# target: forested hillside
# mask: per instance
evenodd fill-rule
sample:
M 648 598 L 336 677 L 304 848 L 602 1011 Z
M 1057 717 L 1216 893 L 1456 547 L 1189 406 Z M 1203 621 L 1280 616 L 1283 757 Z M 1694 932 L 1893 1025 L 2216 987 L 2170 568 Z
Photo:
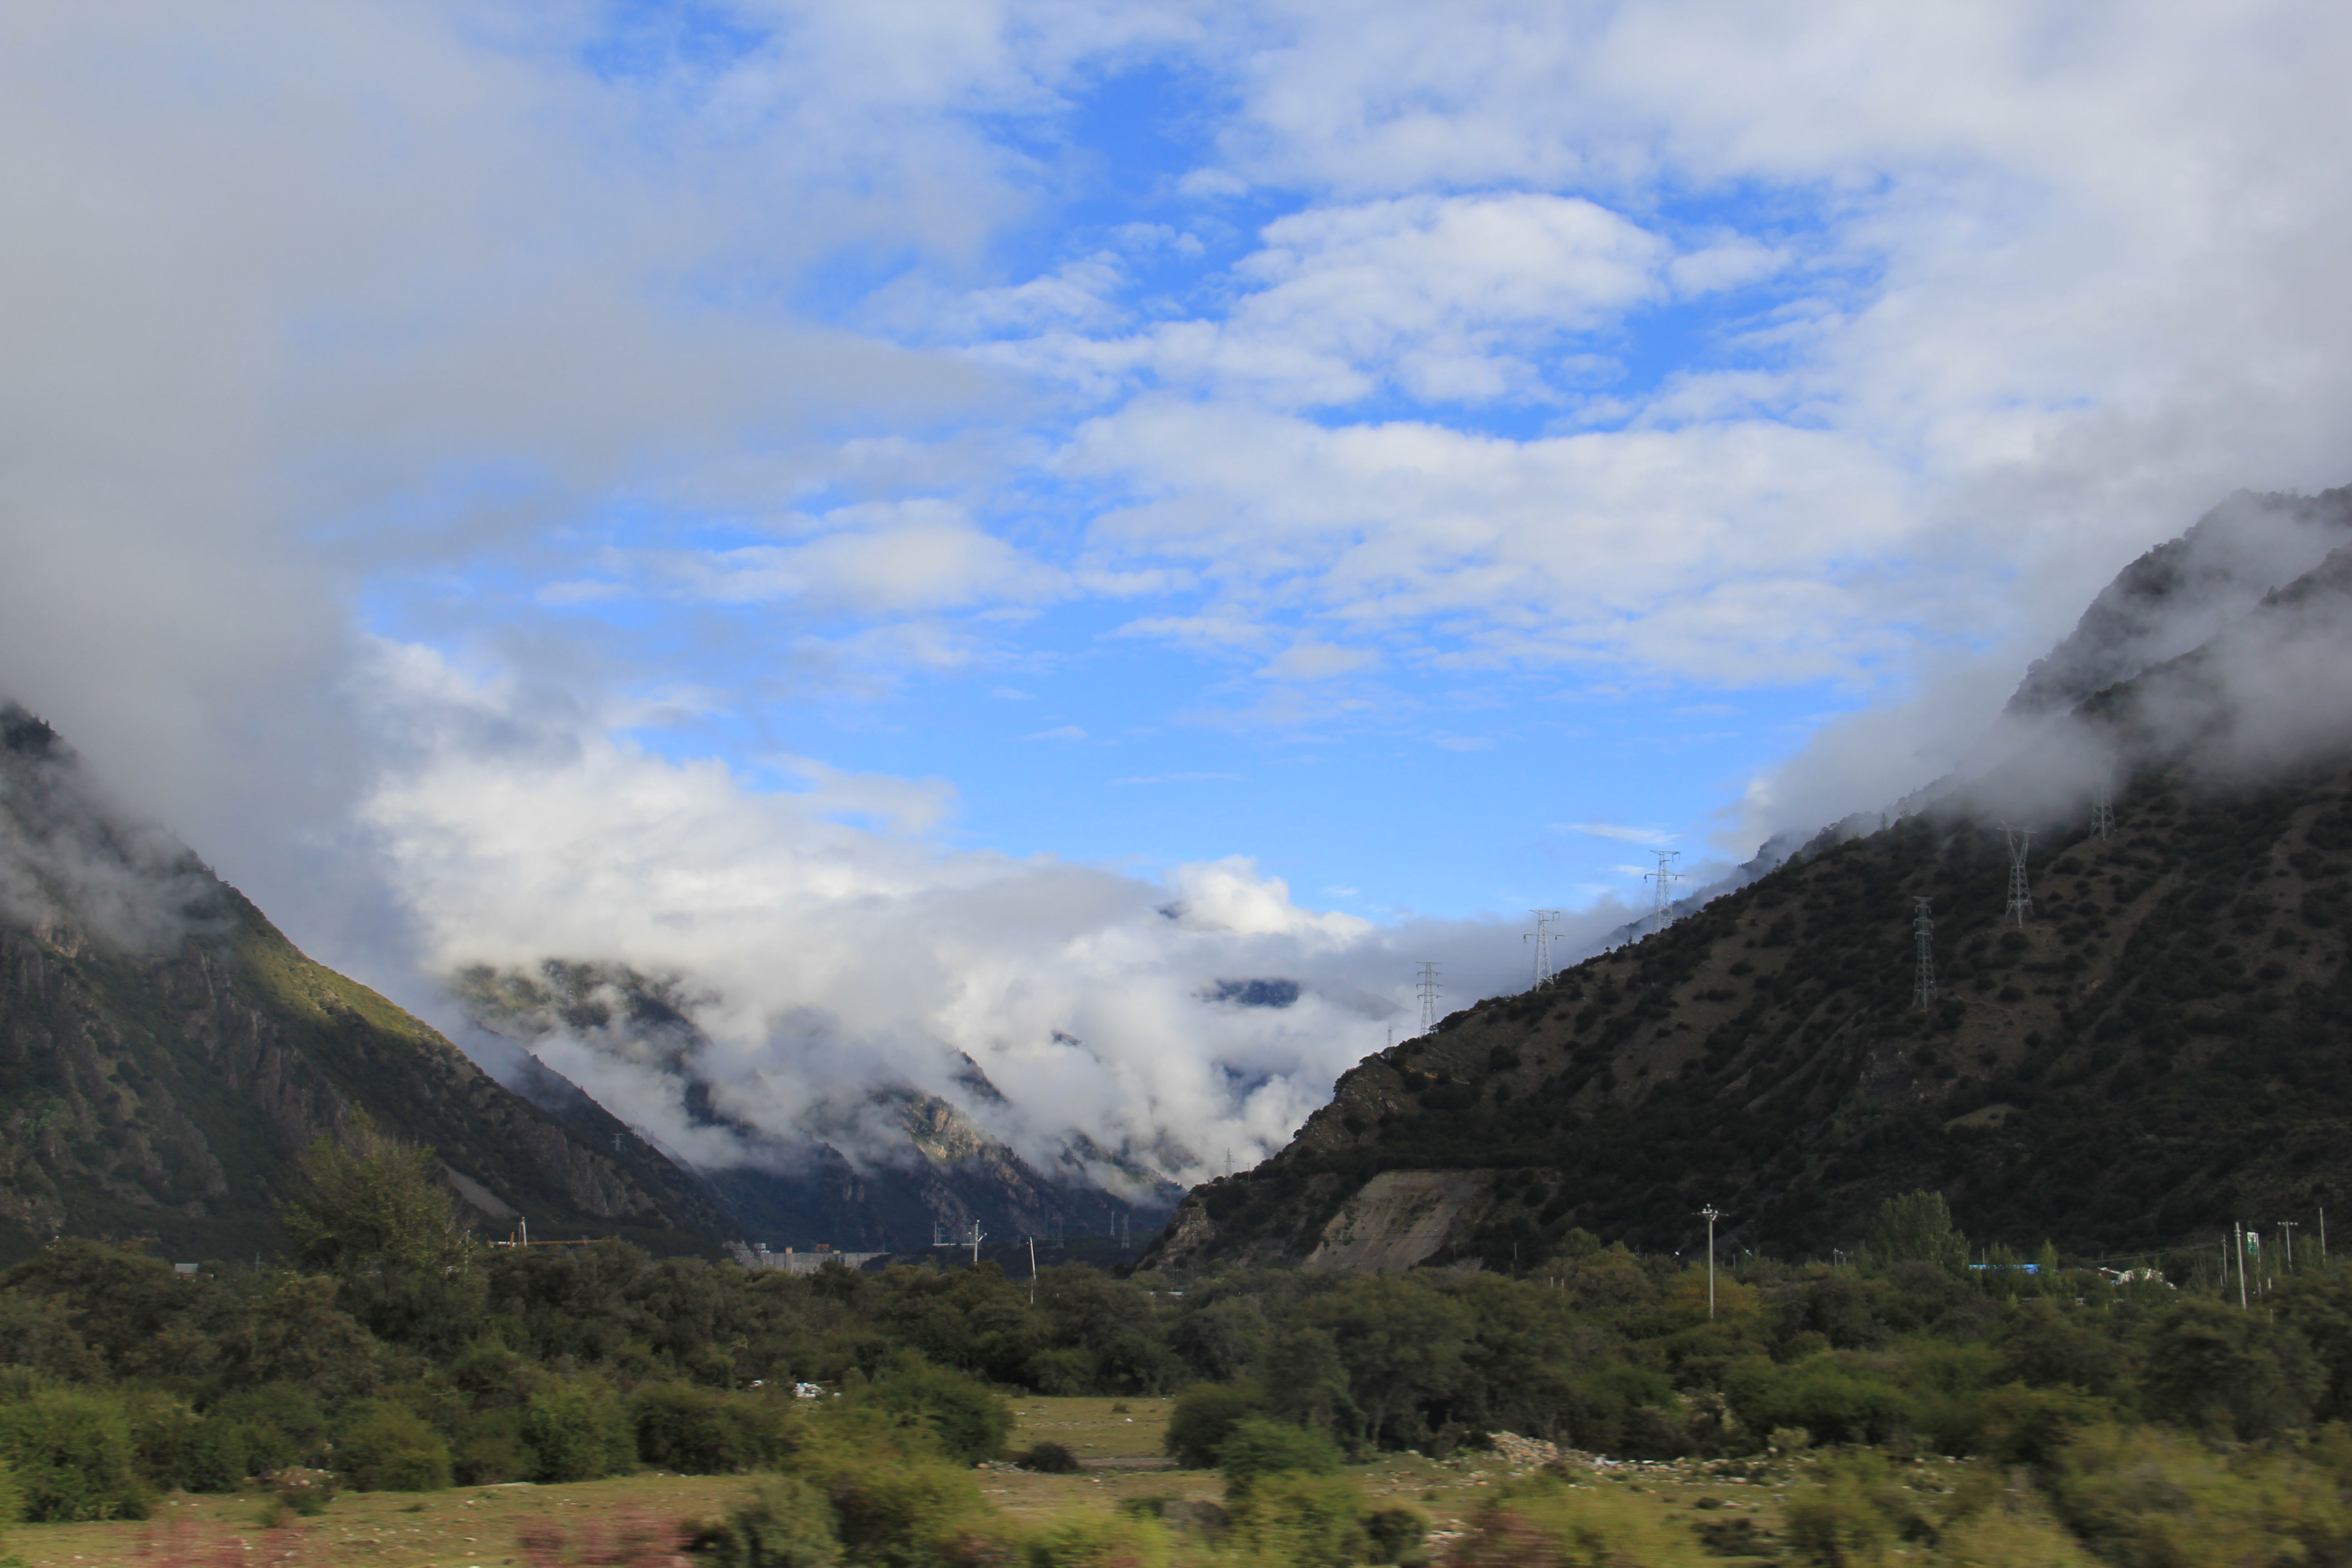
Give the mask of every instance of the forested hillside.
M 1833 830 L 1764 879 L 1525 994 L 1487 999 L 1353 1068 L 1290 1145 L 1265 1164 L 1195 1191 L 1156 1258 L 1172 1268 L 1252 1258 L 1365 1268 L 1473 1258 L 1493 1268 L 1543 1256 L 1574 1226 L 1643 1247 L 1691 1248 L 1704 1235 L 1697 1210 L 1717 1205 L 1731 1245 L 1822 1256 L 1853 1245 L 1875 1204 L 1900 1189 L 1941 1190 L 1971 1234 L 2028 1246 L 2048 1237 L 2086 1255 L 2215 1240 L 2230 1221 L 2315 1223 L 2320 1207 L 2352 1186 L 2352 976 L 2345 959 L 2352 891 L 2352 768 L 2339 668 L 2352 668 L 2352 554 L 2337 552 L 2187 653 L 2084 697 L 1996 768 L 1928 793 L 1898 816 Z M 1936 995 L 1915 1005 L 1915 916 L 1924 898 L 1933 919 Z M 2011 918 L 2008 823 L 2028 829 L 2029 912 Z M 2137 603 L 2191 593 L 2178 578 L 2141 572 Z M 2099 779 L 2112 780 L 2113 826 L 2103 833 L 2092 805 Z M 2056 677 L 2042 668 L 2028 684 L 2046 702 Z M 2102 670 L 2076 637 L 2068 664 Z

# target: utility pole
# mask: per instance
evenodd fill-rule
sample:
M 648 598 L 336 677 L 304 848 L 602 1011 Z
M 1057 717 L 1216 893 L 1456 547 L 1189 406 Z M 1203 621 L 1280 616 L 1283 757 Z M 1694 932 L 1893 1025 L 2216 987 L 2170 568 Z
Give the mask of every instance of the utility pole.
M 2236 1237 L 2239 1280 L 2242 1310 L 2246 1309 L 2249 1303 L 2246 1280 L 2244 1228 L 2242 1222 L 2233 1222 L 2233 1229 Z
M 1925 897 L 1916 897 L 1915 901 L 1915 918 L 1914 924 L 1916 954 L 1913 1006 L 1923 1011 L 1933 1005 L 1936 994 L 1936 986 L 1933 952 L 1933 921 L 1931 916 L 1931 900 Z
M 1669 868 L 1671 862 L 1679 857 L 1679 851 L 1654 850 L 1659 865 L 1655 871 L 1643 874 L 1643 880 L 1653 880 L 1656 884 L 1653 914 L 1655 929 L 1662 929 L 1670 916 L 1673 900 L 1671 886 L 1673 881 L 1681 879 L 1683 875 Z
M 2027 861 L 2032 830 L 2013 828 L 2003 823 L 2002 828 L 2007 841 L 2011 858 L 2008 901 L 2004 919 L 2021 929 L 2032 918 L 2032 909 L 2028 882 Z
M 1716 1316 L 1715 1257 L 1715 1226 L 1721 1214 L 1711 1205 L 1700 1211 L 1700 1215 L 1707 1223 L 1708 1319 L 1711 1322 Z
M 1532 942 L 1534 948 L 1534 983 L 1540 987 L 1553 976 L 1550 956 L 1550 922 L 1560 918 L 1562 910 L 1539 909 L 1531 911 L 1535 920 L 1535 931 L 1523 934 L 1523 942 Z
M 2318 1206 L 2319 1242 L 2321 1249 L 2320 1261 L 2324 1270 L 2327 1261 L 2324 1204 Z
M 1439 1018 L 1437 1005 L 1442 992 L 1440 964 L 1434 961 L 1421 961 L 1418 985 L 1422 1014 L 1421 1033 L 1425 1036 L 1433 1029 Z
M 1026 1237 L 1028 1250 L 1032 1269 L 1030 1295 L 1033 1308 L 1036 1301 L 1037 1267 L 1035 1250 L 1035 1237 L 1033 1233 Z
M 2282 1234 L 2285 1269 L 2291 1274 L 2294 1270 L 2295 1263 L 2292 1232 L 2301 1222 L 2277 1222 L 2277 1226 Z

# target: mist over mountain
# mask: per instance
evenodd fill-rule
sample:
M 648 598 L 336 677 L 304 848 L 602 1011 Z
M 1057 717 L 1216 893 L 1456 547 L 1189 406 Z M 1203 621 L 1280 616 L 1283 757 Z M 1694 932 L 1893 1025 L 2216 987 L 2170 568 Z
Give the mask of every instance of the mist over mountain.
M 678 1110 L 702 1149 L 726 1148 L 729 1155 L 698 1172 L 708 1189 L 748 1237 L 805 1248 L 819 1241 L 847 1249 L 882 1251 L 920 1247 L 932 1236 L 967 1234 L 975 1223 L 989 1236 L 1096 1235 L 1157 1226 L 1183 1190 L 1151 1169 L 1102 1150 L 1079 1133 L 1069 1136 L 1044 1171 L 978 1125 L 963 1106 L 1001 1107 L 1004 1100 L 969 1058 L 953 1079 L 957 1100 L 885 1079 L 845 1086 L 781 1132 L 731 1112 L 698 1065 L 710 1044 L 692 1021 L 696 1000 L 679 984 L 621 967 L 549 961 L 533 974 L 477 967 L 457 976 L 454 990 L 479 1026 L 537 1050 L 556 1040 L 653 1075 L 675 1089 Z M 509 1083 L 535 1099 L 532 1081 L 519 1071 Z M 539 1067 L 552 1085 L 572 1086 Z
M 2352 1189 L 2352 559 L 2342 490 L 2314 499 L 2240 497 L 2123 574 L 2055 652 L 2032 670 L 1978 766 L 1825 828 L 1774 870 L 1533 991 L 1488 1000 L 1360 1065 L 1288 1147 L 1255 1170 L 1202 1187 L 1179 1210 L 1160 1262 L 1280 1257 L 1342 1268 L 1543 1257 L 1575 1226 L 1653 1248 L 1688 1247 L 1699 1207 L 1719 1205 L 1734 1242 L 1799 1251 L 1853 1244 L 1870 1208 L 1895 1190 L 1938 1187 L 1972 1233 L 2028 1247 L 2047 1237 L 2083 1253 L 2187 1243 L 2235 1217 L 2299 1216 Z M 1916 996 L 1919 900 L 1929 910 L 1933 994 Z M 2025 834 L 2029 907 L 2012 905 L 2012 853 Z
M 240 1256 L 278 1247 L 278 1211 L 302 1149 L 364 1112 L 386 1131 L 433 1146 L 450 1184 L 488 1224 L 526 1217 L 545 1234 L 618 1233 L 664 1251 L 707 1247 L 729 1227 L 719 1208 L 660 1154 L 618 1129 L 593 1142 L 504 1089 L 440 1035 L 372 991 L 307 959 L 253 906 L 166 832 L 118 807 L 49 726 L 16 706 L 0 703 L 0 1253 L 21 1254 L 56 1233 L 153 1237 L 178 1259 Z

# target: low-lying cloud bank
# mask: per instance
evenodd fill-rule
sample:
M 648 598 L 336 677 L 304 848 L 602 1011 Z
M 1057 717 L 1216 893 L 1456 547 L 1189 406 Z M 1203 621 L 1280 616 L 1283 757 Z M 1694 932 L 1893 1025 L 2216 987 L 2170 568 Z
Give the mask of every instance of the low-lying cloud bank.
M 716 1168 L 765 1156 L 689 1109 L 691 1080 L 700 1079 L 723 1113 L 781 1138 L 824 1136 L 869 1159 L 887 1155 L 884 1133 L 861 1138 L 856 1107 L 872 1086 L 904 1086 L 952 1099 L 991 1131 L 1041 1163 L 1079 1140 L 1187 1183 L 1257 1160 L 1281 1145 L 1348 1066 L 1419 1026 L 1418 963 L 1442 964 L 1447 1009 L 1530 981 L 1517 925 L 1490 921 L 1370 922 L 1299 906 L 1284 882 L 1242 857 L 1175 867 L 1159 880 L 1041 856 L 1024 858 L 950 847 L 931 834 L 950 804 L 940 790 L 814 770 L 805 792 L 761 792 L 719 761 L 671 761 L 632 744 L 614 723 L 567 711 L 535 715 L 519 691 L 463 682 L 430 653 L 387 648 L 376 690 L 398 693 L 409 750 L 365 805 L 430 971 L 451 976 L 475 965 L 532 973 L 549 960 L 621 966 L 660 980 L 693 1030 L 691 1074 L 680 1071 L 679 1044 L 624 1028 L 562 1029 L 532 1042 L 541 1059 L 695 1163 Z M 1611 902 L 1580 913 L 1555 939 L 1560 951 L 1585 952 L 1631 911 Z M 973 1065 L 1002 1098 L 973 1089 Z

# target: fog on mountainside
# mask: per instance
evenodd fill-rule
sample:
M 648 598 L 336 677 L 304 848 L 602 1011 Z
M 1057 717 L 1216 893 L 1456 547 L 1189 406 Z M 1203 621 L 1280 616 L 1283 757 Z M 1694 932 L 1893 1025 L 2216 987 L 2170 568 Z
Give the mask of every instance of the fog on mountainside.
M 856 780 L 797 793 L 756 791 L 718 763 L 674 764 L 603 735 L 541 736 L 533 712 L 499 708 L 495 734 L 523 737 L 494 756 L 436 755 L 386 781 L 368 816 L 392 850 L 426 959 L 478 1027 L 513 1041 L 698 1170 L 784 1174 L 839 1157 L 861 1172 L 920 1171 L 905 1108 L 935 1103 L 1035 1171 L 1139 1194 L 1256 1161 L 1286 1139 L 1349 1066 L 1418 1024 L 1410 1008 L 1418 961 L 1439 962 L 1448 1002 L 1523 986 L 1532 977 L 1520 920 L 1369 921 L 1301 907 L 1284 882 L 1243 858 L 1176 867 L 1160 879 L 1041 856 L 1021 858 L 943 846 L 917 822 L 898 831 L 845 825 L 842 813 L 877 814 Z M 617 984 L 593 1007 L 483 1007 L 485 973 L 507 997 L 596 974 Z M 1571 951 L 1586 951 L 1628 911 L 1603 902 L 1560 933 Z
M 171 836 L 121 811 L 48 725 L 13 705 L 0 704 L 0 1257 L 21 1256 L 58 1234 L 154 1237 L 176 1258 L 244 1256 L 278 1247 L 279 1210 L 301 1152 L 314 1139 L 347 1131 L 360 1115 L 436 1150 L 442 1173 L 482 1222 L 529 1220 L 546 1233 L 593 1226 L 667 1251 L 707 1247 L 727 1223 L 688 1176 L 614 1124 L 591 1142 L 505 1090 L 442 1037 L 374 993 L 311 962 Z
M 1655 1247 L 1686 1247 L 1699 1206 L 1722 1206 L 1730 1240 L 1787 1251 L 1851 1245 L 1863 1217 L 1892 1191 L 1942 1190 L 1971 1230 L 2022 1246 L 2046 1236 L 2079 1251 L 2181 1245 L 2235 1217 L 2300 1218 L 2351 1192 L 2352 1035 L 2352 543 L 2341 543 L 2288 583 L 2133 568 L 2063 650 L 2028 679 L 2026 709 L 2073 700 L 2063 714 L 2024 719 L 1979 772 L 1947 779 L 1880 814 L 1837 823 L 1753 883 L 1537 990 L 1453 1015 L 1433 1033 L 1369 1058 L 1275 1161 L 1188 1198 L 1159 1258 L 1171 1266 L 1272 1257 L 1349 1268 L 1545 1254 L 1573 1226 Z M 2169 633 L 2201 623 L 2209 635 L 2183 652 Z M 2343 491 L 2322 499 L 2340 540 Z

